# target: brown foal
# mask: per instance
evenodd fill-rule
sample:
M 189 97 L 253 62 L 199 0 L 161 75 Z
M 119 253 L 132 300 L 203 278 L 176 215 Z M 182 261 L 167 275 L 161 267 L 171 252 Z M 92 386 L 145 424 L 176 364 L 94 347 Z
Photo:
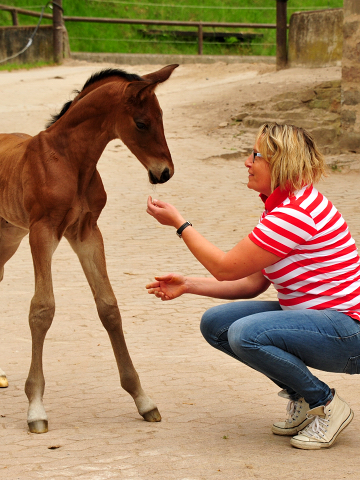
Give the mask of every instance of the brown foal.
M 97 162 L 109 141 L 119 137 L 147 170 L 151 184 L 164 183 L 172 177 L 174 168 L 164 134 L 161 109 L 154 91 L 157 85 L 167 80 L 178 65 L 171 65 L 142 77 L 115 69 L 104 70 L 92 76 L 73 100 L 67 103 L 46 129 L 33 137 L 20 133 L 0 134 L 0 280 L 3 276 L 4 265 L 15 253 L 23 237 L 28 233 L 35 273 L 35 292 L 30 305 L 29 321 L 32 338 L 32 358 L 25 389 L 29 404 L 27 420 L 30 432 L 43 433 L 48 431 L 48 420 L 43 404 L 45 384 L 42 361 L 43 346 L 46 334 L 53 320 L 55 309 L 51 270 L 52 256 L 63 236 L 68 240 L 79 259 L 93 294 L 101 321 L 109 335 L 118 366 L 122 387 L 132 396 L 140 414 L 146 421 L 161 421 L 161 416 L 156 406 L 143 390 L 127 349 L 123 333 L 120 312 L 107 274 L 102 235 L 96 223 L 106 202 L 106 194 L 97 167 Z M 7 386 L 6 374 L 0 369 L 0 386 Z

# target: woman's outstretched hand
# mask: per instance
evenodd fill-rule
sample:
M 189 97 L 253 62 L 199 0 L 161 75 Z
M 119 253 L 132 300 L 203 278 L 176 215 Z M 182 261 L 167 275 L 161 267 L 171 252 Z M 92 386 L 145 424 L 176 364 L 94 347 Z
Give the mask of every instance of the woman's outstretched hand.
M 147 285 L 146 286 L 149 294 L 153 294 L 157 297 L 164 301 L 171 300 L 180 296 L 186 292 L 186 277 L 182 275 L 175 273 L 170 273 L 163 276 L 156 276 L 155 281 Z
M 147 203 L 147 213 L 154 217 L 160 224 L 165 225 L 172 226 L 178 229 L 185 221 L 184 219 L 178 211 L 174 206 L 165 202 L 158 200 L 153 199 L 149 195 Z

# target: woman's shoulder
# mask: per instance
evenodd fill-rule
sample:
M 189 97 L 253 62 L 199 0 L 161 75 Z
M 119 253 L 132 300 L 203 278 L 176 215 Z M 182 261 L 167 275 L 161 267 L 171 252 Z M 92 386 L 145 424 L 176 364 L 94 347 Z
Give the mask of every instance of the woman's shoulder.
M 311 214 L 316 211 L 317 213 L 320 210 L 331 208 L 333 207 L 332 203 L 313 185 L 307 185 L 300 190 L 296 192 L 289 196 L 289 200 L 288 205 L 291 206 L 301 208 L 305 211 Z
M 312 185 L 295 193 L 293 197 L 289 199 L 288 208 L 292 208 L 312 219 L 317 229 L 326 228 L 326 225 L 331 225 L 345 222 L 341 214 L 328 198 L 324 195 Z M 286 205 L 284 205 L 285 209 Z

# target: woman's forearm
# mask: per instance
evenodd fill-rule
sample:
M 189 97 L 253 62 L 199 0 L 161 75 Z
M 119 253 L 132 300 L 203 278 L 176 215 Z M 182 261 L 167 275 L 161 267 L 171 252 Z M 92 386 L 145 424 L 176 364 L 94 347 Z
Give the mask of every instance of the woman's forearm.
M 280 258 L 268 251 L 261 248 L 254 243 L 247 236 L 243 239 L 228 252 L 224 252 L 207 240 L 197 231 L 192 227 L 188 227 L 183 232 L 182 237 L 189 250 L 206 269 L 219 281 L 234 281 L 238 279 L 242 279 L 252 275 L 279 260 Z
M 230 281 L 219 281 L 212 277 L 186 277 L 186 293 L 194 294 L 198 295 L 230 300 L 253 298 L 255 297 L 267 289 L 270 284 L 270 282 L 259 272 L 255 274 L 240 280 Z

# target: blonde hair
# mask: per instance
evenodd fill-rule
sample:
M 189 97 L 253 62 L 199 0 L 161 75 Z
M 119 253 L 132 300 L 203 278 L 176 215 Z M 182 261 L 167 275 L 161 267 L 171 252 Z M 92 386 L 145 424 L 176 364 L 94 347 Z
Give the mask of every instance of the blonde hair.
M 271 174 L 271 191 L 278 187 L 287 189 L 292 192 L 301 189 L 304 185 L 316 183 L 326 174 L 326 166 L 324 157 L 318 149 L 311 134 L 304 129 L 291 125 L 280 125 L 276 123 L 269 123 L 261 126 L 256 138 L 261 155 L 268 161 Z

